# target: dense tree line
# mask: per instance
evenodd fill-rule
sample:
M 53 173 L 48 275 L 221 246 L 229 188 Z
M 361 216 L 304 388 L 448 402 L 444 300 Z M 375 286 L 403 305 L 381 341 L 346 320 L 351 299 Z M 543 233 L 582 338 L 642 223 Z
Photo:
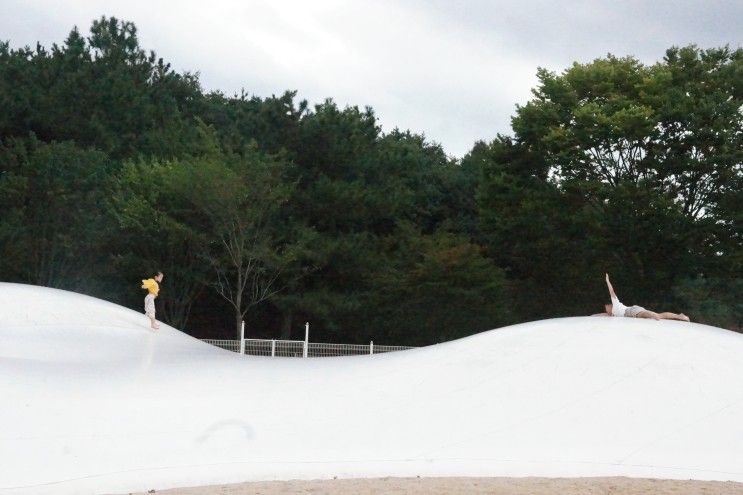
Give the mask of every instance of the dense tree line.
M 306 320 L 312 321 L 314 340 L 420 345 L 455 338 L 510 323 L 599 311 L 606 296 L 602 273 L 610 271 L 624 300 L 686 312 L 697 320 L 738 330 L 743 321 L 743 50 L 671 48 L 661 62 L 648 67 L 631 58 L 606 57 L 556 74 L 541 70 L 533 100 L 515 110 L 512 135 L 476 143 L 463 159 L 448 158 L 440 146 L 408 131 L 382 132 L 372 109 L 339 108 L 331 99 L 311 107 L 292 92 L 264 98 L 203 91 L 195 74 L 174 72 L 166 62 L 140 47 L 134 24 L 101 17 L 84 38 L 75 28 L 61 46 L 14 49 L 0 42 L 0 279 L 75 290 L 140 309 L 139 279 L 160 268 L 167 275 L 158 308 L 165 321 L 200 337 L 232 337 L 240 320 L 246 319 L 250 336 L 295 338 Z

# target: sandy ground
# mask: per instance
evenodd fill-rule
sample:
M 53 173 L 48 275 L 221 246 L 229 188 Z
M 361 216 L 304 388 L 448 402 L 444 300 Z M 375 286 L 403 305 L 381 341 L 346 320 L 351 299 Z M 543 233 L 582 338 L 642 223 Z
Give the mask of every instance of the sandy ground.
M 244 483 L 173 489 L 135 494 L 155 493 L 167 495 L 286 495 L 304 494 L 321 495 L 366 495 L 373 494 L 396 495 L 439 495 L 462 494 L 517 495 L 648 495 L 716 495 L 743 494 L 743 483 L 673 480 L 639 479 L 619 477 L 599 477 L 595 478 L 397 478 L 324 480 L 304 481 L 300 480 Z

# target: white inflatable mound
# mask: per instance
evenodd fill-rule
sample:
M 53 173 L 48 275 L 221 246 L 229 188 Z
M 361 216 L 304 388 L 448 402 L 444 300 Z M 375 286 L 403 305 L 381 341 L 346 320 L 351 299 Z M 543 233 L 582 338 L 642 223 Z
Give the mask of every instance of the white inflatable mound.
M 743 481 L 743 335 L 707 326 L 677 322 L 590 317 L 547 320 L 495 330 L 445 344 L 396 353 L 340 358 L 291 359 L 246 357 L 210 346 L 164 325 L 154 334 L 143 314 L 76 293 L 14 284 L 0 284 L 0 493 L 57 494 L 114 493 L 253 480 L 348 477 L 423 476 L 533 476 L 556 477 L 616 476 Z

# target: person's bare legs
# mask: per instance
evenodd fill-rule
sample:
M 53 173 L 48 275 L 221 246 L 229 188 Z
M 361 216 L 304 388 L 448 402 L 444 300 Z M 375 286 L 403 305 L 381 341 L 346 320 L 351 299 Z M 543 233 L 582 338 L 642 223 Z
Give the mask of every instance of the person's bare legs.
M 145 312 L 146 316 L 150 319 L 151 323 L 151 329 L 156 330 L 159 328 L 156 318 L 155 302 L 155 296 L 149 293 L 145 298 L 144 304 L 145 308 Z
M 663 319 L 675 320 L 688 322 L 690 321 L 689 317 L 682 313 L 681 314 L 677 314 L 669 312 L 664 312 L 659 314 L 660 318 Z
M 636 317 L 639 318 L 649 319 L 660 320 L 662 319 L 660 315 L 659 314 L 652 311 L 646 310 L 639 312 Z
M 688 322 L 691 320 L 685 315 L 683 314 L 677 314 L 669 312 L 657 313 L 649 310 L 645 310 L 637 314 L 637 318 L 641 318 L 659 320 L 674 320 Z

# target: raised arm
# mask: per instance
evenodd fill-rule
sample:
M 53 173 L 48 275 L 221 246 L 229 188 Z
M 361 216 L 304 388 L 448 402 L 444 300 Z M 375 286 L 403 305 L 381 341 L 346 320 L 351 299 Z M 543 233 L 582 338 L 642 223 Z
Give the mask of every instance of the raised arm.
M 611 283 L 609 277 L 608 273 L 606 273 L 606 277 L 605 278 L 608 288 L 612 300 L 617 299 L 618 299 Z

